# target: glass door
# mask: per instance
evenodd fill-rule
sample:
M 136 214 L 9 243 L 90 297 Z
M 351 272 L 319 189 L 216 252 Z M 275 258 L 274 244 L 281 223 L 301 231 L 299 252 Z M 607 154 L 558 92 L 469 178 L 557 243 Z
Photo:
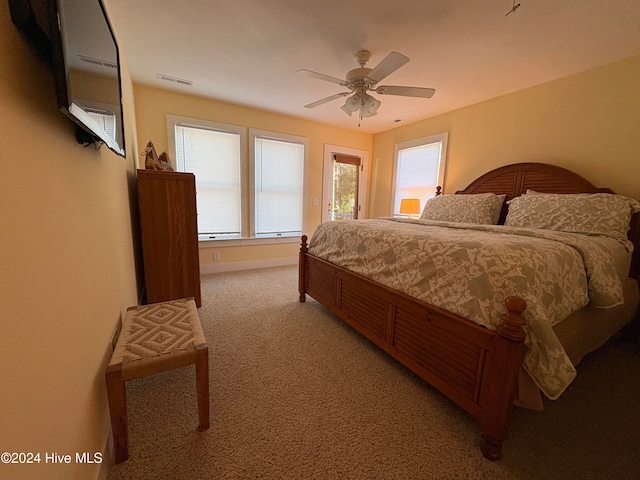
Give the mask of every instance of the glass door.
M 367 218 L 367 186 L 369 182 L 369 169 L 368 165 L 369 151 L 324 143 L 322 185 L 322 199 L 313 198 L 313 205 L 321 205 L 321 222 Z
M 331 200 L 328 205 L 330 221 L 358 219 L 359 201 L 358 197 L 361 166 L 361 161 L 360 157 L 337 154 L 333 154 L 332 191 Z

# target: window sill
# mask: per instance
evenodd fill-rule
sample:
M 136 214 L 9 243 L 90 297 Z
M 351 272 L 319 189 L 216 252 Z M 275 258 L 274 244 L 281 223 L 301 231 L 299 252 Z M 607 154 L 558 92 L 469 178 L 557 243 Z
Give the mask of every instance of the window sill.
M 212 239 L 200 240 L 198 241 L 199 247 L 216 246 L 238 246 L 253 245 L 276 244 L 301 243 L 299 234 L 294 236 L 263 237 L 249 237 L 226 239 Z

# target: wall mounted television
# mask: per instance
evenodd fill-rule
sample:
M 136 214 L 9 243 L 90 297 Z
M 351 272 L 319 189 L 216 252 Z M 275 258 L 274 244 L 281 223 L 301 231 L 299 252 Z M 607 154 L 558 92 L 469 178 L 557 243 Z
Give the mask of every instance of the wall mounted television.
M 8 0 L 12 21 L 30 40 L 54 73 L 58 108 L 76 124 L 76 136 L 79 143 L 93 143 L 99 146 L 105 144 L 118 155 L 125 156 L 123 114 L 118 46 L 105 9 L 101 0 Z

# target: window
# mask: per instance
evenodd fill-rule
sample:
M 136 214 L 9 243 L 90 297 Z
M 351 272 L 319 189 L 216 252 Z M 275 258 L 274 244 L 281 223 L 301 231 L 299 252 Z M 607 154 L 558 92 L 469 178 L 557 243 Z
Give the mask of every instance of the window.
M 198 232 L 200 240 L 239 238 L 243 235 L 242 221 L 243 201 L 243 175 L 242 160 L 244 151 L 245 129 L 241 127 L 178 117 L 168 116 L 169 137 L 174 143 L 170 147 L 175 153 L 177 171 L 194 173 L 196 182 L 198 219 Z
M 101 129 L 105 131 L 112 140 L 116 141 L 116 118 L 115 114 L 108 112 L 84 107 L 84 109 L 91 118 L 99 125 Z
M 256 237 L 275 236 L 298 236 L 302 235 L 304 216 L 304 177 L 307 138 L 250 129 L 251 144 L 250 151 L 252 160 L 251 173 L 252 194 L 251 235 Z
M 420 209 L 424 208 L 426 200 L 434 196 L 438 185 L 442 186 L 444 179 L 444 175 L 448 134 L 445 133 L 396 144 L 395 151 L 394 187 L 392 203 L 392 215 L 399 215 L 401 200 L 405 198 L 420 198 Z
M 240 244 L 248 239 L 269 238 L 276 243 L 280 237 L 299 237 L 302 233 L 304 222 L 304 185 L 307 143 L 306 138 L 250 129 L 249 155 L 246 154 L 247 135 L 245 127 L 222 124 L 168 115 L 169 151 L 175 155 L 177 171 L 195 173 L 197 197 L 199 240 L 237 240 Z

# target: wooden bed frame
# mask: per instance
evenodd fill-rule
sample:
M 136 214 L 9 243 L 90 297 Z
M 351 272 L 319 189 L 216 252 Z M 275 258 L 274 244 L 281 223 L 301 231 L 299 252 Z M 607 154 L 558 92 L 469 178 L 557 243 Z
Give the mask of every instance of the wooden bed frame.
M 309 295 L 351 326 L 478 419 L 481 425 L 481 451 L 488 460 L 499 460 L 503 441 L 508 434 L 510 416 L 516 394 L 525 338 L 525 322 L 521 315 L 527 305 L 519 296 L 506 299 L 502 323 L 495 332 L 468 320 L 392 289 L 309 254 L 307 248 L 307 237 L 303 235 L 299 262 L 299 299 L 303 303 Z M 522 163 L 500 167 L 481 176 L 458 194 L 484 193 L 507 194 L 507 200 L 525 193 L 527 189 L 548 193 L 613 193 L 611 189 L 597 187 L 571 171 L 551 165 L 538 163 Z M 640 213 L 633 216 L 630 237 L 635 247 L 630 276 L 638 280 L 640 265 Z M 505 202 L 499 223 L 503 223 L 508 208 Z

